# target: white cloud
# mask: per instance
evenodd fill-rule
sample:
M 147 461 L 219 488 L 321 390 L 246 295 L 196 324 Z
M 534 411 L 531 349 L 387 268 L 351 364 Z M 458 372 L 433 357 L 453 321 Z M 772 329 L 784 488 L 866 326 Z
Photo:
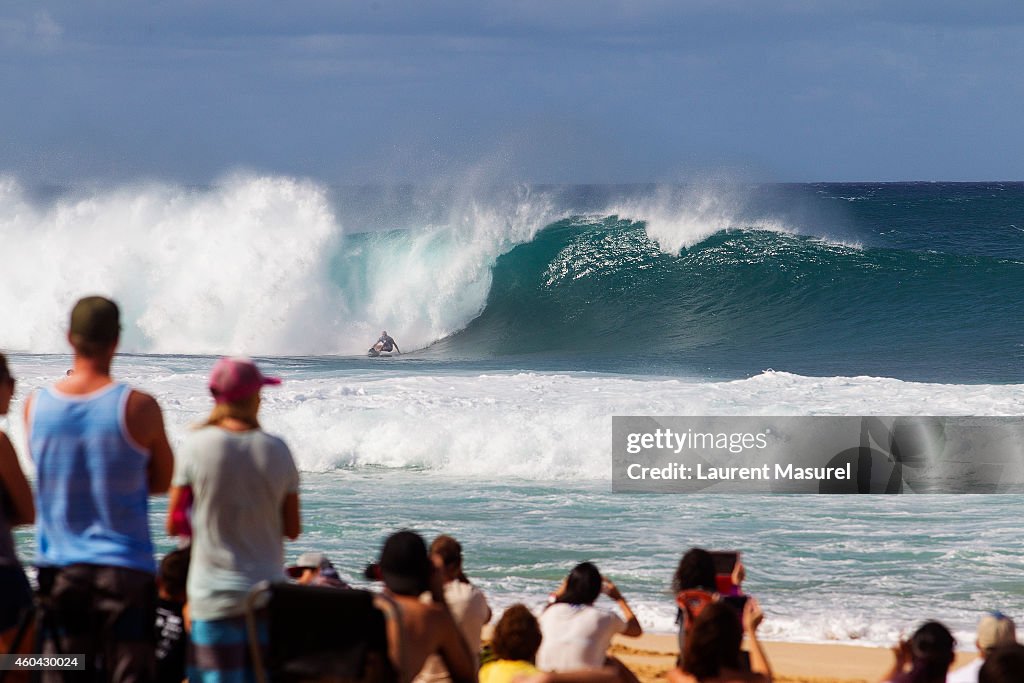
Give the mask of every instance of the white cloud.
M 49 13 L 42 11 L 35 14 L 31 19 L 19 18 L 0 18 L 0 48 L 18 50 L 36 50 L 40 48 L 50 48 L 59 43 L 64 31 L 63 27 L 53 19 Z
M 63 35 L 64 31 L 63 27 L 53 19 L 51 15 L 45 11 L 41 11 L 35 15 L 32 27 L 33 36 L 47 44 L 53 44 L 59 41 Z

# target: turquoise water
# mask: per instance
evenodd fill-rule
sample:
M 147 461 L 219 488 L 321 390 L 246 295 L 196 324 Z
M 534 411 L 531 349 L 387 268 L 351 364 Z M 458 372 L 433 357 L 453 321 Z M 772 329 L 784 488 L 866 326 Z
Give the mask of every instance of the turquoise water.
M 926 617 L 938 617 L 960 630 L 965 644 L 980 610 L 998 607 L 1014 615 L 1024 612 L 1023 545 L 1012 513 L 1020 507 L 1016 497 L 952 496 L 887 498 L 807 497 L 626 496 L 609 494 L 606 483 L 562 483 L 551 485 L 503 480 L 499 472 L 492 480 L 462 479 L 419 472 L 385 473 L 343 472 L 309 476 L 304 489 L 311 534 L 295 548 L 326 548 L 353 579 L 389 530 L 408 526 L 432 535 L 442 531 L 456 535 L 466 546 L 467 570 L 501 606 L 520 600 L 539 606 L 572 564 L 591 559 L 618 583 L 648 628 L 671 631 L 674 611 L 668 586 L 681 553 L 690 546 L 742 550 L 748 571 L 747 590 L 760 597 L 768 614 L 765 635 L 780 638 L 888 643 L 903 629 Z
M 284 376 L 284 385 L 265 391 L 264 428 L 287 439 L 302 472 L 303 536 L 287 547 L 289 559 L 308 549 L 328 552 L 345 577 L 362 586 L 361 573 L 389 532 L 407 526 L 428 536 L 450 532 L 465 543 L 468 573 L 481 583 L 497 608 L 519 601 L 538 606 L 573 564 L 590 559 L 617 581 L 649 631 L 672 631 L 674 612 L 668 585 L 681 553 L 691 546 L 742 550 L 749 572 L 747 590 L 761 598 L 769 615 L 764 635 L 778 639 L 886 644 L 924 618 L 942 618 L 968 643 L 979 611 L 996 607 L 1012 614 L 1024 613 L 1024 546 L 1017 527 L 1022 502 L 1015 496 L 823 496 L 631 495 L 610 493 L 610 414 L 636 414 L 646 403 L 664 414 L 961 413 L 1009 414 L 1020 409 L 1020 385 L 933 385 L 872 378 L 816 378 L 769 372 L 739 382 L 591 373 L 503 372 L 390 366 L 386 372 L 338 368 L 336 360 L 263 359 L 265 370 Z M 163 405 L 172 442 L 178 445 L 209 408 L 203 385 L 212 360 L 204 357 L 130 356 L 117 360 L 115 375 L 156 395 Z M 64 373 L 66 356 L 14 356 L 20 390 L 29 391 Z M 171 545 L 162 535 L 163 501 L 154 506 L 152 527 L 162 551 Z M 22 452 L 20 421 L 9 420 L 8 428 Z M 31 556 L 31 534 L 20 533 L 23 554 Z

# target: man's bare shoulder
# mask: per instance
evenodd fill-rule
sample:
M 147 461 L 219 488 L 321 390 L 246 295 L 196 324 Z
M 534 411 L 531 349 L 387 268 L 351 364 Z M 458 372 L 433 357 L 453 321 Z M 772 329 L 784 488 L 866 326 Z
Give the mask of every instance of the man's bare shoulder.
M 457 632 L 457 626 L 453 618 L 449 609 L 445 606 L 432 603 L 425 606 L 428 608 L 424 618 L 433 630 L 439 633 L 443 632 L 447 629 Z
M 452 621 L 449 611 L 442 605 L 408 596 L 397 596 L 396 600 L 399 604 L 403 615 L 407 620 L 414 620 L 432 628 L 440 628 Z
M 130 416 L 139 417 L 151 414 L 155 411 L 158 415 L 160 411 L 159 405 L 154 397 L 142 391 L 132 388 L 127 401 L 126 410 Z
M 127 400 L 125 410 L 125 419 L 126 425 L 132 437 L 139 443 L 146 447 L 150 446 L 155 438 L 163 433 L 164 427 L 163 417 L 159 405 L 154 397 L 144 392 L 132 389 Z

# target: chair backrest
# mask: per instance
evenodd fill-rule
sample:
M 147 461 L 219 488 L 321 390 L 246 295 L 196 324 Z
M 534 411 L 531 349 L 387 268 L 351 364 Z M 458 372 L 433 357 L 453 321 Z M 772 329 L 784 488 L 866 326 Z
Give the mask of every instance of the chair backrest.
M 369 591 L 312 586 L 301 586 L 281 582 L 257 586 L 250 596 L 247 615 L 252 625 L 260 617 L 266 617 L 268 637 L 261 664 L 257 659 L 257 680 L 271 680 L 275 683 L 317 680 L 344 683 L 394 683 L 399 679 L 389 657 L 387 616 L 377 605 L 377 596 Z M 250 642 L 256 629 L 250 628 Z
M 693 621 L 705 607 L 718 599 L 718 595 L 710 592 L 698 589 L 680 590 L 676 595 L 676 602 L 683 616 L 684 624 L 689 628 Z

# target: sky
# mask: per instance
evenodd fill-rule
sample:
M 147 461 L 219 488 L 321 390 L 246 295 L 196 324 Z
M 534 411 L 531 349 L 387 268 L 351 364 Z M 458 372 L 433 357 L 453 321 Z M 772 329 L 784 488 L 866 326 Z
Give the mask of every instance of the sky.
M 637 183 L 683 181 L 696 175 L 720 171 L 766 181 L 1024 180 L 1024 2 L 725 0 L 503 0 L 222 1 L 32 2 L 13 0 L 0 5 L 0 172 L 30 183 L 123 182 L 156 179 L 203 184 L 240 169 L 306 177 L 339 184 L 422 183 L 484 169 L 496 179 L 543 183 Z

